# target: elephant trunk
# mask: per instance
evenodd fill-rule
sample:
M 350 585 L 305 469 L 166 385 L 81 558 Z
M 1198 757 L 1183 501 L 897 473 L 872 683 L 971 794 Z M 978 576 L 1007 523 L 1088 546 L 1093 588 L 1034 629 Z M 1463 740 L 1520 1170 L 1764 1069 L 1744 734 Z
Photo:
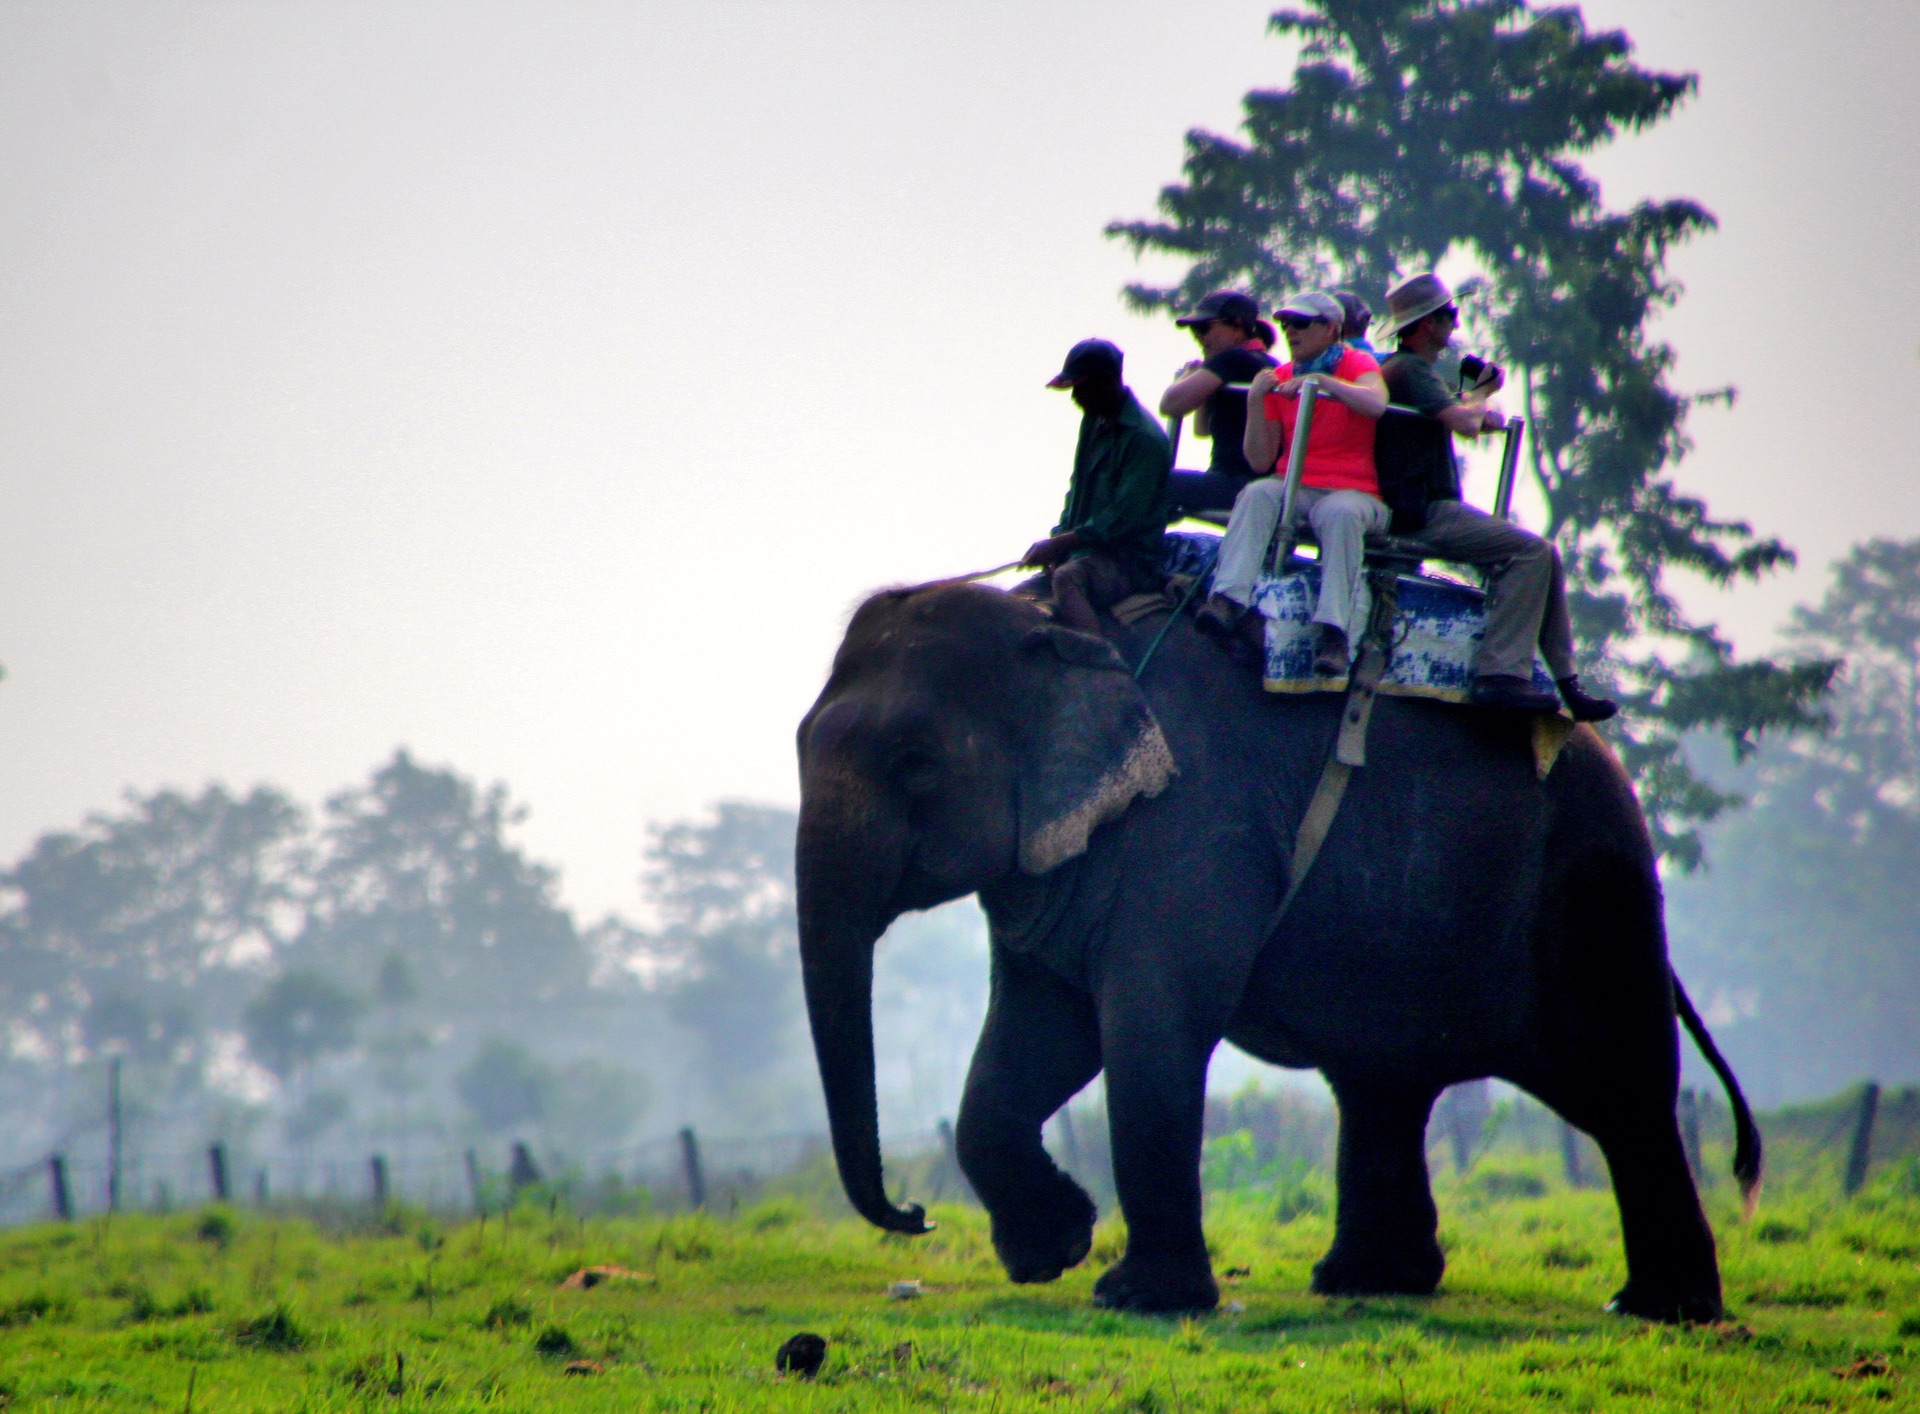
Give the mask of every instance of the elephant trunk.
M 802 807 L 796 863 L 797 902 L 804 991 L 839 1173 L 850 1202 L 864 1218 L 883 1229 L 913 1234 L 931 1230 L 918 1204 L 897 1207 L 885 1196 L 878 1124 L 872 1013 L 873 952 L 891 918 L 886 903 L 906 851 L 875 842 L 871 827 L 854 832 L 838 825 L 836 812 L 810 799 Z

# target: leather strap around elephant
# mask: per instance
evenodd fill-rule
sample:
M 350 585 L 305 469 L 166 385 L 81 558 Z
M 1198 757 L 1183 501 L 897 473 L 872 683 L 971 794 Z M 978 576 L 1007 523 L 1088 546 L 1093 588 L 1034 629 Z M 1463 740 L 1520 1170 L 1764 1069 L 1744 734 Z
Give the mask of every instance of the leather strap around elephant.
M 1373 603 L 1359 653 L 1352 671 L 1336 740 L 1296 833 L 1286 893 L 1269 922 L 1264 936 L 1271 936 L 1298 895 L 1335 820 L 1353 770 L 1364 766 L 1366 736 L 1378 686 L 1390 662 L 1395 627 L 1397 575 L 1388 569 L 1368 574 Z

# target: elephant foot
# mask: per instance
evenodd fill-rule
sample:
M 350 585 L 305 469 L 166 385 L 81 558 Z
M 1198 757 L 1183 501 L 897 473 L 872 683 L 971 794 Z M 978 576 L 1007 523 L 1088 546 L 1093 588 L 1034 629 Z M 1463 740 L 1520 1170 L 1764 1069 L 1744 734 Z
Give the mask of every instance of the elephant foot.
M 1685 1293 L 1658 1289 L 1631 1280 L 1607 1303 L 1606 1310 L 1612 1313 L 1668 1324 L 1711 1324 L 1724 1320 L 1724 1308 L 1717 1287 Z
M 1437 1289 L 1444 1271 L 1444 1257 L 1436 1244 L 1431 1239 L 1392 1249 L 1378 1247 L 1362 1251 L 1339 1243 L 1314 1267 L 1311 1288 L 1318 1294 L 1358 1296 L 1375 1295 L 1430 1295 Z
M 1084 1260 L 1091 1248 L 1096 1208 L 1089 1196 L 1070 1178 L 1055 1176 L 1036 1199 L 1020 1203 L 1017 1213 L 1001 1210 L 992 1213 L 992 1241 L 1010 1279 L 1016 1284 L 1049 1283 Z
M 1099 1277 L 1094 1289 L 1094 1303 L 1104 1308 L 1150 1314 L 1173 1314 L 1212 1311 L 1218 1304 L 1220 1293 L 1203 1250 L 1193 1259 L 1151 1258 L 1131 1253 Z

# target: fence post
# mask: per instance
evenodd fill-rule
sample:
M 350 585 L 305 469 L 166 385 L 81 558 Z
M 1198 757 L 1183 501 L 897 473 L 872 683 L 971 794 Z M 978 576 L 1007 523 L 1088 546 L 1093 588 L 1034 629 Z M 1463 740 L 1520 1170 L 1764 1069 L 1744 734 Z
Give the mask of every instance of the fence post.
M 510 1188 L 516 1196 L 522 1189 L 540 1182 L 542 1176 L 525 1141 L 516 1141 L 512 1150 L 509 1177 Z
M 268 1172 L 264 1167 L 256 1170 L 254 1182 L 254 1199 L 256 1206 L 264 1208 L 268 1204 L 269 1194 Z
M 1570 1123 L 1561 1120 L 1561 1146 L 1565 1178 L 1570 1187 L 1580 1188 L 1585 1186 L 1579 1132 Z
M 48 1160 L 51 1194 L 55 1217 L 63 1221 L 70 1221 L 73 1215 L 65 1157 L 57 1153 L 50 1156 Z
M 465 1151 L 465 1171 L 470 1190 L 471 1199 L 475 1212 L 484 1216 L 482 1181 L 476 1151 L 470 1147 Z
M 1697 1094 L 1690 1086 L 1679 1089 L 1677 1100 L 1677 1119 L 1687 1165 L 1696 1186 L 1702 1182 L 1701 1137 L 1699 1108 Z
M 1862 1091 L 1848 1155 L 1844 1179 L 1844 1192 L 1849 1198 L 1858 1193 L 1865 1183 L 1871 1158 L 1871 1145 L 1881 1089 L 1877 1082 L 1869 1080 Z
M 692 1206 L 697 1209 L 706 1207 L 706 1192 L 697 1137 L 691 1126 L 681 1128 L 679 1135 L 687 1188 Z
M 375 1206 L 384 1209 L 389 1199 L 389 1183 L 387 1162 L 383 1155 L 376 1153 L 370 1159 L 370 1171 L 372 1187 L 372 1199 Z
M 215 1143 L 208 1148 L 209 1171 L 215 1201 L 224 1203 L 230 1199 L 229 1180 L 226 1156 L 223 1144 Z
M 109 1163 L 107 1181 L 107 1205 L 109 1213 L 117 1211 L 119 1206 L 121 1179 L 121 1059 L 116 1056 L 110 1061 L 109 1080 Z

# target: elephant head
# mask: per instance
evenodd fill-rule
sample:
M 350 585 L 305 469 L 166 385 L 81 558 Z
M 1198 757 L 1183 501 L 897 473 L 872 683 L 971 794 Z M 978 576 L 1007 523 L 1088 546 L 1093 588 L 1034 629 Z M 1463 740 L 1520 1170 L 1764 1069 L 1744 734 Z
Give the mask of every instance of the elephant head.
M 1013 873 L 1043 874 L 1085 850 L 1092 830 L 1123 813 L 1136 796 L 1159 795 L 1175 769 L 1164 739 L 1123 661 L 1106 642 L 1056 626 L 1030 601 L 975 585 L 947 585 L 878 593 L 856 610 L 820 696 L 797 732 L 802 789 L 796 863 L 800 943 L 806 999 L 840 1174 L 855 1209 L 881 1228 L 924 1232 L 923 1210 L 895 1207 L 883 1191 L 874 1076 L 871 987 L 874 945 L 896 916 L 964 896 Z

